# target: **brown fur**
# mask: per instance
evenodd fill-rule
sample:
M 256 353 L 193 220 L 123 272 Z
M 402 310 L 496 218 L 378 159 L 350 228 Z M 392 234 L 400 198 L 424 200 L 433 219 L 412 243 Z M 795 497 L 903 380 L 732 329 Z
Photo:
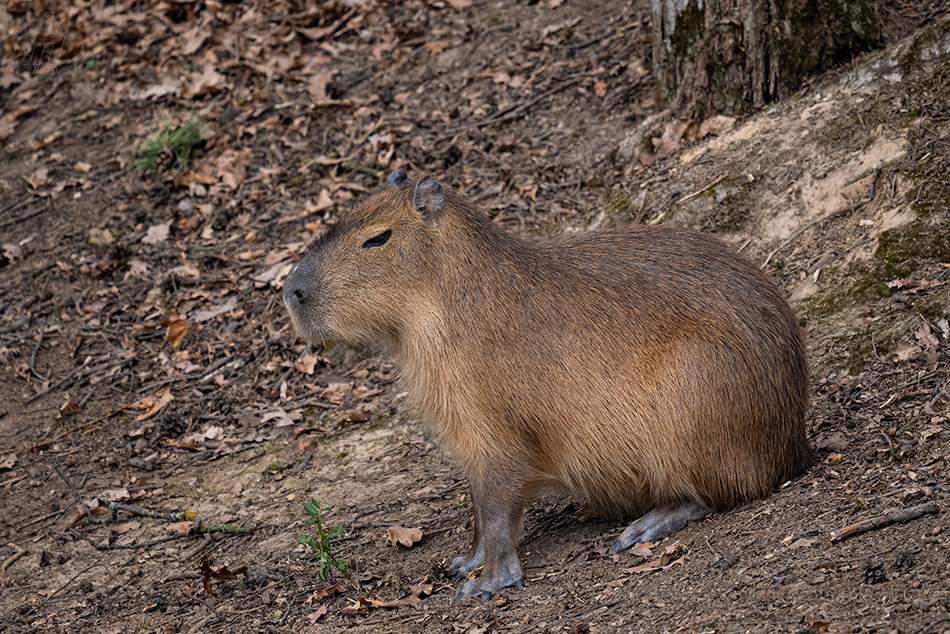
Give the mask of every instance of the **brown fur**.
M 442 445 L 459 463 L 472 484 L 478 529 L 484 538 L 517 540 L 523 504 L 542 487 L 557 486 L 605 513 L 637 514 L 691 500 L 721 510 L 766 495 L 772 488 L 802 471 L 810 459 L 802 425 L 807 406 L 807 371 L 803 338 L 795 316 L 772 282 L 758 268 L 710 237 L 687 230 L 643 226 L 570 235 L 546 242 L 528 242 L 502 230 L 462 198 L 447 192 L 443 208 L 428 216 L 411 203 L 411 187 L 403 186 L 372 196 L 311 247 L 287 283 L 306 284 L 308 304 L 290 308 L 295 327 L 310 340 L 338 339 L 357 344 L 381 341 L 398 362 L 412 397 Z M 492 525 L 480 495 L 506 508 L 499 526 Z M 363 242 L 388 229 L 393 235 L 384 246 L 362 249 Z

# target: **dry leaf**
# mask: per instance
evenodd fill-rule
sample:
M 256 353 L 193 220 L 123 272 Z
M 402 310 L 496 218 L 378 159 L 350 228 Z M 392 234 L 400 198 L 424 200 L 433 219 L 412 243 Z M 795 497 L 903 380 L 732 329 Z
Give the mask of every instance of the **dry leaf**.
M 203 323 L 219 316 L 233 311 L 237 306 L 237 297 L 231 296 L 228 300 L 223 303 L 210 308 L 197 311 L 190 314 L 194 323 Z
M 915 338 L 928 349 L 932 350 L 939 347 L 939 341 L 932 333 L 929 325 L 926 321 L 922 321 L 921 325 L 915 333 Z
M 171 447 L 183 449 L 191 451 L 204 451 L 208 448 L 203 445 L 199 444 L 202 439 L 198 434 L 192 434 L 180 440 L 170 438 L 165 440 L 165 444 Z
M 169 236 L 171 221 L 151 226 L 150 226 L 146 234 L 141 241 L 146 244 L 157 244 L 166 241 Z
M 249 150 L 227 150 L 216 160 L 216 173 L 221 183 L 232 190 L 236 190 L 244 180 L 247 168 L 252 158 L 252 152 Z
M 607 84 L 599 79 L 595 78 L 593 82 L 594 91 L 595 95 L 602 98 L 606 96 L 607 88 Z
M 319 602 L 326 598 L 337 594 L 341 594 L 345 592 L 347 588 L 338 583 L 325 588 L 321 588 L 314 591 L 313 594 L 304 601 L 304 605 L 309 605 L 315 602 Z
M 831 451 L 840 452 L 845 450 L 849 445 L 848 439 L 840 432 L 835 432 L 818 439 L 816 442 L 816 449 L 827 449 Z
M 420 528 L 407 528 L 399 526 L 394 526 L 387 529 L 387 541 L 394 546 L 400 544 L 406 547 L 410 547 L 422 539 L 423 534 Z
M 454 9 L 459 10 L 466 9 L 472 6 L 474 0 L 446 0 L 447 4 Z
M 173 348 L 177 348 L 189 330 L 188 322 L 176 314 L 161 322 L 160 324 L 167 327 L 165 339 Z
M 70 398 L 68 398 L 59 409 L 56 418 L 60 420 L 68 416 L 80 413 L 82 412 L 82 408 L 75 401 Z
M 105 500 L 113 502 L 118 502 L 130 499 L 131 496 L 127 488 L 119 488 L 117 489 L 111 489 L 102 491 L 97 495 Z M 90 508 L 98 508 L 98 500 L 93 501 L 95 502 L 87 501 L 87 506 Z
M 354 616 L 368 613 L 368 608 L 372 606 L 372 602 L 364 598 L 361 597 L 352 604 L 340 610 L 340 615 Z
M 320 393 L 320 398 L 325 399 L 338 404 L 342 402 L 346 392 L 352 388 L 352 383 L 338 383 L 332 382 Z
M 44 167 L 39 167 L 33 174 L 24 177 L 24 178 L 32 188 L 37 190 L 49 184 L 51 180 L 49 176 L 48 168 Z
M 141 526 L 140 522 L 134 520 L 109 526 L 109 531 L 115 535 L 115 536 L 122 535 L 137 529 Z
M 314 373 L 315 367 L 320 357 L 315 352 L 309 352 L 296 361 L 294 368 L 298 371 L 311 376 Z
M 262 273 L 252 278 L 258 288 L 265 286 L 268 284 L 276 288 L 280 288 L 293 265 L 293 263 L 278 262 Z
M 942 318 L 937 322 L 937 326 L 941 329 L 941 333 L 942 337 L 946 340 L 950 339 L 950 323 L 946 318 Z
M 189 99 L 202 96 L 212 92 L 217 92 L 222 89 L 226 78 L 215 70 L 211 64 L 206 64 L 201 74 L 191 75 L 191 83 L 187 86 L 183 92 L 184 96 Z
M 6 454 L 0 455 L 0 469 L 9 469 L 13 468 L 16 464 L 18 459 L 16 453 L 10 453 Z
M 921 348 L 914 344 L 908 341 L 900 341 L 895 347 L 894 353 L 897 360 L 900 361 L 908 361 L 918 356 L 921 352 Z
M 448 40 L 440 40 L 436 41 L 430 41 L 425 43 L 425 47 L 429 54 L 434 56 L 439 54 L 449 48 L 451 44 Z
M 194 522 L 190 521 L 184 521 L 182 522 L 170 523 L 165 525 L 165 530 L 169 532 L 176 533 L 181 533 L 185 534 L 189 533 L 193 526 L 194 526 Z
M 174 399 L 169 388 L 167 388 L 154 396 L 146 397 L 131 407 L 133 408 L 147 410 L 134 419 L 138 422 L 145 420 L 154 416 L 170 402 Z
M 12 243 L 3 243 L 0 247 L 4 256 L 10 261 L 13 262 L 17 261 L 22 256 L 22 249 L 19 245 Z
M 184 187 L 192 184 L 211 185 L 217 183 L 217 179 L 210 175 L 196 172 L 192 170 L 189 170 L 179 175 L 174 179 L 173 184 L 176 187 Z
M 315 622 L 325 615 L 326 615 L 327 611 L 326 605 L 320 605 L 315 611 L 308 614 L 307 617 L 311 622 Z
M 631 568 L 623 570 L 624 572 L 635 574 L 660 570 L 667 569 L 673 566 L 684 562 L 686 550 L 685 546 L 679 543 L 675 543 L 665 548 L 660 557 Z
M 99 246 L 109 246 L 115 241 L 115 237 L 109 229 L 90 228 L 88 232 L 89 236 L 88 243 Z

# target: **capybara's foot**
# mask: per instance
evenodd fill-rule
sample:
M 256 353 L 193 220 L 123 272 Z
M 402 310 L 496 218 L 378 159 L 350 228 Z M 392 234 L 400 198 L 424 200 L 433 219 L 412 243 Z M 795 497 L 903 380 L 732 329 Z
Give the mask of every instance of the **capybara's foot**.
M 631 523 L 623 532 L 620 537 L 609 549 L 611 555 L 631 547 L 637 543 L 656 542 L 663 538 L 673 534 L 686 526 L 688 522 L 701 519 L 714 510 L 704 504 L 697 502 L 687 502 L 677 506 L 654 509 Z

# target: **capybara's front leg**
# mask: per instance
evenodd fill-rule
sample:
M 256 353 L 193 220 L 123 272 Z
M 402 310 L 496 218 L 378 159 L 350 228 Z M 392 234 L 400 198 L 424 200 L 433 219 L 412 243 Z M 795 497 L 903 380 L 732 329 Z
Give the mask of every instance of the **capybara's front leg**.
M 468 558 L 456 558 L 452 566 L 460 575 L 466 575 L 483 565 L 480 576 L 466 581 L 462 586 L 456 601 L 465 596 L 476 595 L 487 602 L 499 589 L 511 586 L 522 588 L 522 575 L 517 553 L 518 541 L 521 529 L 525 496 L 522 480 L 509 474 L 505 476 L 480 476 L 472 482 L 473 500 L 475 508 L 475 539 Z

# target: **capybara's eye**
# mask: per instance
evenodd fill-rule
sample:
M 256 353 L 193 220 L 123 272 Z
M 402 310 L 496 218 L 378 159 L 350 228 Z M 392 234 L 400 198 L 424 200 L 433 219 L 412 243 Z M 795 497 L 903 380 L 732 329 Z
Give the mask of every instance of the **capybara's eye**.
M 362 246 L 363 248 L 367 248 L 380 246 L 386 243 L 392 234 L 392 230 L 386 230 L 378 235 L 364 242 Z

